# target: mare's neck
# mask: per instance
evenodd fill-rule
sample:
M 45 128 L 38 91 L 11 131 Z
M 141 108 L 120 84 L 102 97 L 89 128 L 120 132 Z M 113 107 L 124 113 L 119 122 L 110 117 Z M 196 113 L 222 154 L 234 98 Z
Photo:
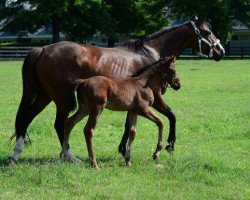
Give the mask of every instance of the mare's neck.
M 173 30 L 170 30 L 158 37 L 153 38 L 155 37 L 150 38 L 150 35 L 146 44 L 147 45 L 153 48 L 158 53 L 160 57 L 164 57 L 174 55 L 178 57 L 181 53 L 181 52 L 187 48 L 193 48 L 192 41 L 193 30 L 191 25 L 189 24 L 191 23 L 185 23 L 177 28 L 173 28 Z

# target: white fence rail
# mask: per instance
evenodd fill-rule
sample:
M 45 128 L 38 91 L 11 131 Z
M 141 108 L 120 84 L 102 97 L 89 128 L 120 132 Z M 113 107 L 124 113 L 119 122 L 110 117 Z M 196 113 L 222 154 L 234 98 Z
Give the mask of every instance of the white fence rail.
M 35 48 L 33 47 L 0 47 L 0 58 L 24 58 L 32 48 Z

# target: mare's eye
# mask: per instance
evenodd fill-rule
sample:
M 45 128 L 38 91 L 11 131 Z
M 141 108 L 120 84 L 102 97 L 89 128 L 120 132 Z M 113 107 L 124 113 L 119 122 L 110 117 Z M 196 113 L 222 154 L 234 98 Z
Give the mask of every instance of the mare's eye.
M 209 35 L 211 35 L 211 31 L 210 30 L 206 30 L 206 33 Z

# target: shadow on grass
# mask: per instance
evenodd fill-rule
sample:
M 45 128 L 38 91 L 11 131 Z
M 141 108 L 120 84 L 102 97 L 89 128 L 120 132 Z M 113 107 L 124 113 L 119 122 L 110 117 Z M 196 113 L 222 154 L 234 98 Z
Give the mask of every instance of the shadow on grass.
M 20 158 L 17 164 L 18 165 L 20 164 L 25 165 L 44 166 L 49 165 L 53 165 L 72 164 L 78 164 L 89 165 L 90 167 L 89 159 L 87 158 L 80 158 L 81 162 L 77 163 L 73 163 L 66 160 L 64 160 L 58 157 L 50 158 L 52 157 L 34 158 L 29 158 L 25 157 L 27 158 Z M 107 163 L 111 163 L 116 161 L 115 157 L 104 157 L 106 158 L 101 158 L 97 159 L 97 161 L 98 163 L 106 165 Z M 1 155 L 0 160 L 0 167 L 4 167 L 13 166 L 13 164 L 10 164 L 8 157 L 9 156 L 3 157 Z M 78 158 L 79 160 L 79 157 Z

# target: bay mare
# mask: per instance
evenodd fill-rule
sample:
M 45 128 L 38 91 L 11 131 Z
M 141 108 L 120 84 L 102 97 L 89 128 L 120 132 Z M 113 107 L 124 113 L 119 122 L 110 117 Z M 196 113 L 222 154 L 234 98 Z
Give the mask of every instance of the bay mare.
M 74 110 L 77 106 L 75 95 L 75 91 L 77 91 L 77 98 L 79 107 L 76 113 L 66 120 L 65 127 L 63 149 L 61 156 L 67 158 L 69 135 L 74 126 L 84 117 L 88 115 L 89 116 L 86 124 L 84 128 L 84 133 L 86 141 L 90 162 L 93 167 L 99 168 L 97 163 L 92 144 L 92 140 L 94 129 L 101 114 L 104 108 L 116 111 L 128 111 L 128 115 L 129 139 L 127 148 L 124 157 L 127 165 L 131 165 L 130 160 L 131 149 L 132 143 L 135 137 L 136 131 L 137 116 L 140 115 L 154 122 L 158 127 L 158 140 L 155 151 L 153 155 L 154 160 L 158 157 L 163 145 L 162 133 L 163 129 L 163 122 L 150 108 L 154 101 L 154 97 L 153 90 L 163 83 L 163 82 L 169 84 L 173 89 L 178 90 L 180 87 L 180 81 L 175 69 L 175 56 L 164 60 L 161 59 L 156 63 L 150 66 L 145 67 L 145 70 L 135 77 L 130 77 L 119 79 L 113 79 L 102 76 L 94 76 L 88 79 L 79 79 L 73 82 L 72 86 L 69 92 L 70 96 L 69 100 L 70 110 Z
M 91 46 L 85 46 L 70 42 L 62 42 L 34 49 L 29 52 L 24 61 L 22 69 L 23 89 L 23 94 L 16 117 L 15 126 L 15 130 L 16 144 L 14 148 L 14 152 L 9 158 L 10 163 L 16 163 L 24 146 L 24 141 L 28 127 L 34 118 L 53 100 L 56 105 L 56 116 L 54 126 L 56 130 L 61 146 L 63 145 L 64 135 L 64 124 L 69 114 L 69 107 L 67 103 L 68 97 L 68 90 L 72 81 L 78 79 L 85 79 L 93 76 L 100 75 L 112 78 L 122 78 L 130 76 L 134 74 L 143 66 L 157 60 L 161 57 L 173 55 L 178 57 L 183 50 L 187 48 L 191 48 L 199 53 L 205 54 L 212 59 L 218 61 L 224 57 L 224 50 L 219 41 L 209 29 L 208 25 L 204 22 L 204 18 L 200 18 L 169 29 L 158 32 L 141 39 L 130 41 L 116 48 L 102 48 Z M 154 90 L 154 99 L 153 108 L 167 117 L 170 123 L 168 142 L 167 150 L 172 151 L 174 148 L 174 143 L 176 139 L 175 128 L 176 119 L 174 114 L 161 97 L 165 90 L 160 86 Z M 125 126 L 125 131 L 121 142 L 119 146 L 119 151 L 124 155 L 126 151 L 126 145 L 128 137 L 128 117 Z M 73 160 L 75 159 L 69 147 L 66 155 Z

